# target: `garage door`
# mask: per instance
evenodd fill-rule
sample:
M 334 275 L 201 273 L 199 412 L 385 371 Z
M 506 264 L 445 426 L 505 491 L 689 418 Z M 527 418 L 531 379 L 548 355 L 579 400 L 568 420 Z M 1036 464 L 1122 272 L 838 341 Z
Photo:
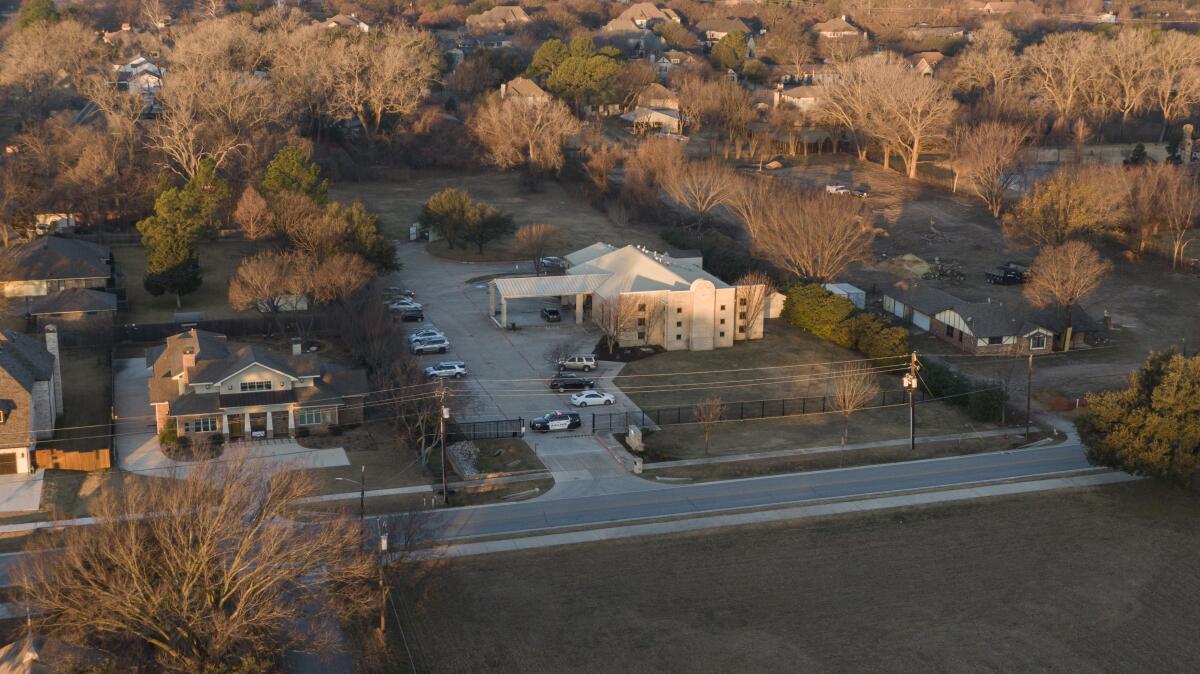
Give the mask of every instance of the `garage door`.
M 912 317 L 913 324 L 920 329 L 927 331 L 930 329 L 930 316 L 914 311 Z
M 17 474 L 17 455 L 14 453 L 5 453 L 0 455 L 0 475 Z

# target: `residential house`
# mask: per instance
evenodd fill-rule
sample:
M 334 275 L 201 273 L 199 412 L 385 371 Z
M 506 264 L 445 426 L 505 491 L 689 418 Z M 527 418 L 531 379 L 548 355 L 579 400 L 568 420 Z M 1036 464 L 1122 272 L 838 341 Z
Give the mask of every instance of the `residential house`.
M 903 281 L 884 292 L 882 305 L 885 310 L 900 319 L 966 352 L 988 354 L 1023 353 L 1047 353 L 1062 346 L 1068 329 L 1063 312 L 1053 309 L 1038 309 L 1030 306 L 1022 300 L 969 302 L 930 286 L 912 281 Z M 1071 347 L 1083 345 L 1087 335 L 1097 330 L 1098 326 L 1082 308 L 1076 308 L 1071 315 Z
M 676 93 L 659 83 L 653 83 L 648 85 L 639 92 L 636 99 L 636 103 L 638 107 L 679 111 L 679 99 Z
M 774 107 L 786 106 L 794 108 L 802 112 L 810 112 L 818 109 L 827 95 L 826 87 L 822 85 L 805 85 L 773 91 L 773 103 Z
M 113 65 L 115 79 L 113 83 L 119 90 L 127 91 L 132 95 L 150 98 L 156 96 L 162 89 L 164 70 L 143 56 L 139 56 L 123 65 Z
M 57 332 L 51 325 L 44 334 L 44 341 L 13 330 L 0 330 L 0 474 L 29 473 L 34 469 L 32 458 L 35 442 L 52 437 L 56 419 L 63 413 L 62 381 Z
M 370 30 L 370 25 L 357 17 L 355 13 L 348 14 L 338 14 L 318 23 L 327 29 L 340 29 L 357 30 L 363 33 L 368 33 Z
M 652 62 L 655 66 L 659 77 L 665 79 L 674 68 L 698 63 L 699 59 L 694 55 L 690 53 L 677 50 L 667 50 L 660 55 L 651 57 Z
M 1003 2 L 985 2 L 979 11 L 984 14 L 993 15 L 1002 15 L 1010 13 L 1016 10 L 1020 3 L 1007 1 Z
M 742 20 L 735 18 L 727 18 L 723 19 L 706 19 L 697 24 L 696 28 L 701 34 L 706 44 L 711 47 L 727 35 L 731 33 L 745 33 L 748 37 L 749 56 L 753 59 L 755 51 L 753 34 L 751 30 Z
M 661 47 L 661 39 L 651 30 L 640 27 L 628 19 L 616 18 L 609 22 L 602 28 L 602 32 L 604 40 L 624 52 L 635 57 L 640 57 L 648 51 L 658 51 Z
M 576 323 L 581 323 L 589 305 L 593 318 L 609 316 L 620 307 L 628 312 L 619 323 L 619 343 L 621 347 L 658 345 L 668 350 L 707 350 L 730 347 L 738 340 L 762 338 L 764 318 L 774 317 L 761 307 L 757 310 L 749 306 L 750 301 L 766 302 L 762 287 L 733 287 L 702 269 L 703 260 L 697 252 L 660 253 L 632 245 L 617 247 L 603 243 L 597 243 L 564 256 L 569 266 L 563 276 L 499 277 L 489 283 L 489 305 L 492 315 L 499 315 L 499 324 L 507 325 L 507 304 L 510 300 L 553 296 L 560 298 L 564 306 L 574 303 Z
M 130 23 L 123 23 L 118 31 L 102 31 L 102 41 L 106 44 L 118 46 L 135 36 L 135 34 Z
M 118 296 L 112 293 L 88 288 L 70 288 L 63 291 L 36 297 L 27 297 L 24 312 L 27 318 L 33 321 L 39 330 L 43 330 L 49 325 L 56 325 L 64 331 L 81 332 L 96 331 L 102 334 L 111 329 L 118 306 Z
M 926 52 L 920 52 L 909 55 L 907 59 L 911 67 L 923 76 L 932 77 L 936 68 L 945 58 L 944 54 L 936 51 L 928 51 Z
M 858 38 L 863 37 L 864 33 L 848 21 L 845 15 L 826 21 L 814 24 L 811 28 L 812 32 L 816 33 L 820 38 L 829 39 Z
M 73 233 L 78 228 L 78 220 L 76 215 L 68 213 L 42 213 L 34 216 L 36 234 L 40 235 Z
M 501 98 L 537 103 L 549 102 L 553 97 L 530 79 L 519 76 L 508 82 L 501 85 L 500 90 Z
M 475 39 L 475 43 L 478 48 L 485 49 L 493 49 L 508 48 L 513 46 L 513 38 L 511 34 L 507 33 L 488 33 L 479 36 Z
M 145 360 L 152 373 L 148 383 L 150 405 L 155 409 L 156 428 L 159 433 L 173 424 L 179 437 L 222 435 L 228 439 L 255 439 L 294 435 L 298 432 L 323 432 L 331 426 L 361 423 L 368 384 L 364 371 L 349 369 L 301 352 L 299 339 L 294 340 L 291 355 L 282 355 L 258 346 L 233 347 L 222 334 L 194 329 L 169 337 L 163 345 L 148 350 Z
M 649 28 L 658 23 L 668 22 L 681 23 L 681 18 L 673 9 L 664 7 L 660 8 L 650 2 L 639 2 L 631 5 L 616 17 L 621 20 L 630 21 L 639 28 Z
M 500 29 L 511 30 L 532 21 L 523 8 L 519 6 L 498 6 L 481 13 L 467 17 L 466 24 L 469 29 L 476 30 L 496 30 Z
M 11 245 L 0 250 L 0 281 L 4 297 L 25 297 L 49 295 L 71 288 L 83 288 L 104 289 L 113 287 L 113 266 L 111 250 L 106 246 L 85 241 L 54 236 L 42 236 L 28 242 Z
M 680 113 L 677 109 L 661 109 L 642 107 L 638 107 L 633 110 L 621 115 L 621 119 L 631 124 L 637 132 L 658 131 L 674 134 L 683 134 L 683 125 Z

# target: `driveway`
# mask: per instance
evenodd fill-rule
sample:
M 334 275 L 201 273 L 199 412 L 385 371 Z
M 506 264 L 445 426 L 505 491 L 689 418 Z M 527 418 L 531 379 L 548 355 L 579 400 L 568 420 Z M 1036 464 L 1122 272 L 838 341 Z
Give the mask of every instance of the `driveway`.
M 10 513 L 39 510 L 41 504 L 45 470 L 38 470 L 32 473 L 16 474 L 0 476 L 0 513 Z
M 486 275 L 532 272 L 530 263 L 466 264 L 443 260 L 429 255 L 421 244 L 400 243 L 397 254 L 404 267 L 393 284 L 413 288 L 428 320 L 444 331 L 452 344 L 449 354 L 418 356 L 425 365 L 448 359 L 465 360 L 470 373 L 462 382 L 453 382 L 452 407 L 461 421 L 522 417 L 527 421 L 555 409 L 570 409 L 570 393 L 551 392 L 546 382 L 556 369 L 548 353 L 566 351 L 592 352 L 601 335 L 591 323 L 576 325 L 573 311 L 564 309 L 562 323 L 547 324 L 538 317 L 541 305 L 554 305 L 554 299 L 513 301 L 509 308 L 509 320 L 521 326 L 516 331 L 502 329 L 487 316 L 489 308 Z M 591 410 L 580 409 L 584 426 L 577 431 L 540 434 L 527 431 L 526 439 L 553 476 L 557 485 L 542 499 L 657 489 L 660 485 L 631 476 L 591 433 Z M 639 411 L 612 381 L 624 364 L 603 361 L 595 372 L 578 374 L 597 380 L 596 389 L 616 396 L 615 405 L 597 408 L 598 412 Z
M 125 471 L 164 477 L 181 476 L 195 463 L 175 461 L 162 452 L 156 435 L 153 409 L 149 406 L 147 383 L 150 373 L 143 358 L 114 359 L 114 404 L 117 416 L 115 444 L 119 468 Z M 343 448 L 314 450 L 305 448 L 290 439 L 281 438 L 272 440 L 228 444 L 223 456 L 242 456 L 270 471 L 299 467 L 318 468 L 350 465 Z

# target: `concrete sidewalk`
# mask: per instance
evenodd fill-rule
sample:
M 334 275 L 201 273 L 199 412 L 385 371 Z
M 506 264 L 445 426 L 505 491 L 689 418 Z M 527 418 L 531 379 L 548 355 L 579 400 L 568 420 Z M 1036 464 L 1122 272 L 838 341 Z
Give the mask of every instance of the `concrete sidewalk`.
M 451 490 L 476 487 L 509 484 L 545 479 L 552 476 L 547 470 L 529 474 L 508 476 L 484 480 L 450 482 L 449 486 Z M 366 498 L 413 494 L 432 493 L 440 489 L 440 483 L 370 490 L 365 492 Z M 362 497 L 361 492 L 347 492 L 310 497 L 302 500 L 307 503 L 354 500 Z
M 719 528 L 788 521 L 856 512 L 862 512 L 1065 489 L 1107 485 L 1145 479 L 1120 472 L 1105 471 L 1089 474 L 904 494 L 841 500 L 829 503 L 690 518 L 541 535 L 441 546 L 408 553 L 410 560 L 433 560 L 454 557 L 462 557 L 640 537 L 682 533 Z
M 844 447 L 840 446 L 832 446 L 778 450 L 707 457 L 703 458 L 646 463 L 642 467 L 645 472 L 656 470 L 689 466 L 716 464 L 790 457 L 864 449 L 908 446 L 911 441 L 907 438 L 902 439 L 848 444 Z M 918 438 L 919 443 L 966 441 L 1010 435 L 1022 435 L 1014 430 L 1000 430 L 984 431 Z

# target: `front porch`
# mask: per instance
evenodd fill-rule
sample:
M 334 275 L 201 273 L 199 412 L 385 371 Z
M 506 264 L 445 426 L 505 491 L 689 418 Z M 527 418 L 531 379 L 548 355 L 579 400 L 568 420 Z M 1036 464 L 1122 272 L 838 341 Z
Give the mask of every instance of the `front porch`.
M 247 408 L 226 410 L 212 416 L 203 415 L 177 418 L 177 427 L 181 436 L 222 434 L 225 441 L 243 440 L 248 441 L 295 437 L 298 433 L 321 432 L 338 423 L 339 413 L 337 406 L 314 408 L 287 406 L 272 406 L 263 408 Z

